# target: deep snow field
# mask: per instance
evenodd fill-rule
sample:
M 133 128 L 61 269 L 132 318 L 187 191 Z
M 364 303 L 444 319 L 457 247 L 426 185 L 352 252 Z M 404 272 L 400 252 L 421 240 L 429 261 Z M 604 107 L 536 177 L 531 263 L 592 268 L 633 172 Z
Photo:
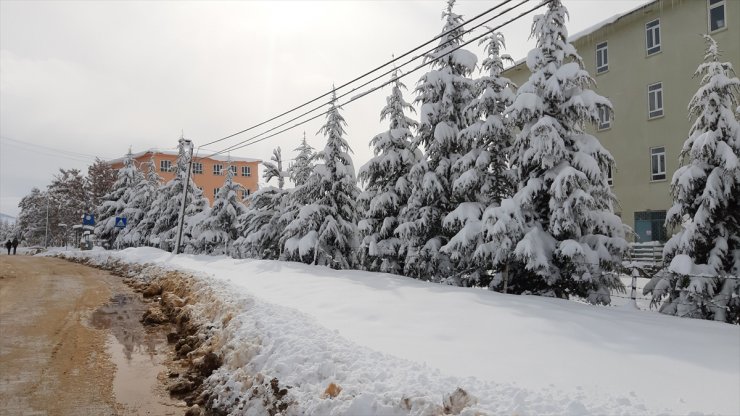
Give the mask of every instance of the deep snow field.
M 65 252 L 102 261 L 109 257 L 131 263 L 150 264 L 195 273 L 227 302 L 239 306 L 241 313 L 232 320 L 231 353 L 224 359 L 224 370 L 217 375 L 223 380 L 233 376 L 223 372 L 258 371 L 289 385 L 302 413 L 358 415 L 434 414 L 427 403 L 442 404 L 442 398 L 460 387 L 478 400 L 463 411 L 463 415 L 484 414 L 533 415 L 740 414 L 740 326 L 661 315 L 655 311 L 619 306 L 594 306 L 572 301 L 531 296 L 506 295 L 485 290 L 451 287 L 393 275 L 356 271 L 336 271 L 328 268 L 280 261 L 245 260 L 201 255 L 176 255 L 149 247 L 119 251 Z M 331 381 L 344 389 L 334 400 L 320 395 Z M 227 384 L 236 395 L 240 387 L 237 376 Z M 406 398 L 407 407 L 398 405 Z

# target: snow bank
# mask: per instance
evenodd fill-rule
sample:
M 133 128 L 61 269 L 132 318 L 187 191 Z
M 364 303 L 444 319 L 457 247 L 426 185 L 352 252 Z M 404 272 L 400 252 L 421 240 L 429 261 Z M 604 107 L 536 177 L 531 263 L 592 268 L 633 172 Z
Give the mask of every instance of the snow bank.
M 445 286 L 393 275 L 354 271 L 341 271 L 295 263 L 186 255 L 174 256 L 158 249 L 142 248 L 115 252 L 91 252 L 86 256 L 112 256 L 128 262 L 149 263 L 211 275 L 210 283 L 228 300 L 243 305 L 244 312 L 231 321 L 238 323 L 231 339 L 232 352 L 218 376 L 232 381 L 231 388 L 239 388 L 238 373 L 260 371 L 288 384 L 302 411 L 308 414 L 436 414 L 443 397 L 461 387 L 478 400 L 461 414 L 478 411 L 484 414 L 607 414 L 611 415 L 712 413 L 740 415 L 740 327 L 708 321 L 682 319 L 644 311 L 587 305 L 569 301 L 537 297 L 504 295 L 488 291 Z M 321 398 L 321 394 L 331 381 L 344 389 L 335 399 Z M 252 351 L 239 354 L 240 348 Z

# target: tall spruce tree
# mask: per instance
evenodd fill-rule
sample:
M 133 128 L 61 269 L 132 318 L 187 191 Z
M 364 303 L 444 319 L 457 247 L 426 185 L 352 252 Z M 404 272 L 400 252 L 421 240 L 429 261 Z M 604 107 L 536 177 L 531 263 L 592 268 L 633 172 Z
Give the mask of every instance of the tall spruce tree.
M 217 254 L 231 254 L 231 244 L 238 238 L 237 218 L 246 212 L 247 208 L 238 198 L 238 193 L 241 188 L 240 184 L 233 181 L 234 171 L 229 163 L 223 185 L 216 194 L 213 205 L 203 220 L 194 225 L 193 236 L 190 245 L 196 253 Z
M 406 204 L 411 193 L 411 187 L 407 177 L 411 167 L 422 158 L 420 151 L 411 144 L 413 139 L 412 129 L 417 128 L 417 123 L 405 115 L 407 111 L 414 112 L 413 107 L 403 99 L 403 89 L 407 88 L 398 78 L 398 70 L 392 73 L 392 90 L 386 101 L 386 106 L 381 110 L 380 117 L 381 121 L 388 120 L 389 124 L 388 130 L 372 138 L 370 144 L 374 149 L 374 156 L 359 171 L 359 179 L 365 183 L 365 191 L 360 194 L 359 202 L 362 220 L 357 224 L 362 239 L 359 250 L 360 264 L 365 270 L 399 273 L 403 272 L 404 258 L 398 254 L 404 252 L 402 239 L 393 234 L 399 223 L 398 216 L 401 210 Z
M 282 170 L 282 158 L 279 146 L 273 151 L 272 162 L 262 162 L 265 167 L 264 177 L 268 182 L 274 178 L 278 178 L 278 187 L 268 186 L 263 187 L 251 195 L 249 201 L 249 206 L 244 214 L 239 217 L 239 229 L 241 235 L 234 244 L 237 254 L 241 257 L 248 257 L 264 259 L 278 259 L 280 255 L 280 237 L 282 233 L 282 224 L 280 220 L 283 212 L 288 194 L 283 188 L 284 178 L 288 174 Z
M 104 196 L 101 205 L 96 209 L 97 213 L 97 221 L 95 229 L 95 234 L 97 238 L 107 241 L 112 246 L 121 230 L 121 228 L 116 227 L 116 217 L 122 217 L 125 210 L 130 203 L 135 189 L 139 182 L 144 179 L 143 175 L 136 167 L 131 150 L 130 148 L 123 161 L 123 166 L 117 171 L 116 180 L 113 184 L 111 191 Z
M 678 229 L 677 233 L 671 237 L 664 249 L 665 263 L 670 265 L 665 272 L 652 280 L 645 288 L 645 293 L 652 293 L 655 302 L 668 295 L 660 309 L 662 313 L 737 323 L 740 321 L 740 261 L 740 124 L 735 113 L 740 91 L 740 80 L 735 76 L 731 62 L 720 62 L 720 50 L 712 37 L 704 35 L 708 45 L 705 56 L 694 75 L 701 78 L 701 85 L 688 106 L 689 114 L 696 118 L 681 151 L 682 166 L 673 175 L 671 186 L 674 203 L 667 215 L 666 226 Z
M 143 221 L 154 221 L 149 238 L 149 243 L 165 250 L 173 250 L 176 238 L 178 221 L 183 201 L 184 186 L 188 187 L 187 199 L 184 201 L 186 206 L 186 218 L 184 222 L 184 227 L 188 227 L 187 217 L 191 217 L 203 211 L 209 205 L 201 190 L 196 187 L 191 177 L 188 183 L 187 176 L 190 162 L 190 158 L 187 139 L 181 138 L 178 143 L 178 155 L 176 163 L 174 178 L 161 187 L 147 214 L 149 218 Z M 183 244 L 188 243 L 185 238 Z
M 594 136 L 583 131 L 584 123 L 598 123 L 599 110 L 603 109 L 611 116 L 610 102 L 589 89 L 593 80 L 583 68 L 582 61 L 575 48 L 567 42 L 566 9 L 559 0 L 549 2 L 547 12 L 534 18 L 532 32 L 537 47 L 528 53 L 527 62 L 531 75 L 528 81 L 518 89 L 515 100 L 506 113 L 520 129 L 513 145 L 511 164 L 516 167 L 518 179 L 517 191 L 512 199 L 503 200 L 500 207 L 489 207 L 484 214 L 484 243 L 477 251 L 491 269 L 502 271 L 512 291 L 519 293 L 528 292 L 557 297 L 580 296 L 594 303 L 609 303 L 611 288 L 623 288 L 614 271 L 619 267 L 626 245 L 622 220 L 613 213 L 614 196 L 607 183 L 606 172 L 614 160 Z
M 103 201 L 104 196 L 112 190 L 113 186 L 117 179 L 117 172 L 109 163 L 98 158 L 96 158 L 93 164 L 88 167 L 88 173 L 86 179 L 86 184 L 91 200 L 92 205 L 95 207 L 99 207 Z
M 152 228 L 156 219 L 155 215 L 148 217 L 147 214 L 151 208 L 156 195 L 161 184 L 161 178 L 157 173 L 154 159 L 151 157 L 149 161 L 143 164 L 142 168 L 146 170 L 144 177 L 135 187 L 121 216 L 127 217 L 127 225 L 119 234 L 116 241 L 119 246 L 126 247 L 139 246 L 147 242 Z
M 502 75 L 504 60 L 512 61 L 508 55 L 500 55 L 504 44 L 503 34 L 491 31 L 488 35 L 482 38 L 479 43 L 484 44 L 487 55 L 482 64 L 482 70 L 486 71 L 475 83 L 476 97 L 466 109 L 470 125 L 460 132 L 462 139 L 470 143 L 470 151 L 457 160 L 452 169 L 456 177 L 452 187 L 453 194 L 459 203 L 456 209 L 444 218 L 444 226 L 455 236 L 442 248 L 452 258 L 458 285 L 488 285 L 492 277 L 475 253 L 480 244 L 483 230 L 482 215 L 487 208 L 499 206 L 502 199 L 512 196 L 515 184 L 507 159 L 513 140 L 513 131 L 510 121 L 503 115 L 505 110 L 514 100 L 513 83 Z
M 289 176 L 296 188 L 303 185 L 307 180 L 313 170 L 313 165 L 315 160 L 316 152 L 314 148 L 306 143 L 305 131 L 301 143 L 295 150 L 298 154 L 288 169 Z
M 298 215 L 285 229 L 281 238 L 284 243 L 284 252 L 288 260 L 300 261 L 329 266 L 336 269 L 346 269 L 354 266 L 357 246 L 356 224 L 357 218 L 355 202 L 359 194 L 349 146 L 344 137 L 345 132 L 343 126 L 346 124 L 336 105 L 336 95 L 333 91 L 331 105 L 327 115 L 326 124 L 319 130 L 328 139 L 325 148 L 317 154 L 317 159 L 325 163 L 315 165 L 305 184 L 295 190 L 299 201 L 311 201 L 300 208 Z
M 432 61 L 432 69 L 421 78 L 416 89 L 417 97 L 416 102 L 420 104 L 420 124 L 414 145 L 425 149 L 426 158 L 419 161 L 412 167 L 408 177 L 413 189 L 407 205 L 401 212 L 401 223 L 396 231 L 397 235 L 407 241 L 404 270 L 405 274 L 416 278 L 441 281 L 452 273 L 452 266 L 448 255 L 440 250 L 454 234 L 443 227 L 443 219 L 458 206 L 459 201 L 452 191 L 457 175 L 452 169 L 458 159 L 470 150 L 469 142 L 461 137 L 460 133 L 466 126 L 465 109 L 473 98 L 471 74 L 475 67 L 477 59 L 473 53 L 464 49 L 455 49 L 463 43 L 464 30 L 459 26 L 463 21 L 462 17 L 452 11 L 455 0 L 449 0 L 442 17 L 444 21 L 443 34 L 437 47 L 425 57 L 427 61 Z

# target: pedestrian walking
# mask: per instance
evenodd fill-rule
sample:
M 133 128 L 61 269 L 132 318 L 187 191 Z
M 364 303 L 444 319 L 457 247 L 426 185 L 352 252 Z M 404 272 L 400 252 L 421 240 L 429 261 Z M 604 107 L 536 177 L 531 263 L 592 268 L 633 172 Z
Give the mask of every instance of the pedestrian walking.
M 8 255 L 10 255 L 12 244 L 11 240 L 9 238 L 5 244 L 6 247 L 8 252 Z
M 16 255 L 16 252 L 19 242 L 17 238 L 18 237 L 14 237 L 13 242 L 12 240 L 13 255 Z

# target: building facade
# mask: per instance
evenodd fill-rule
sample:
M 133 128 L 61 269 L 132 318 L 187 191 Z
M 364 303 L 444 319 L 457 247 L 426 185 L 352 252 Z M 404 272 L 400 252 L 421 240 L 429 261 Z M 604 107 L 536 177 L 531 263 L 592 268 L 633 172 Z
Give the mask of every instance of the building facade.
M 230 157 L 217 155 L 210 157 L 195 157 L 192 168 L 191 177 L 196 185 L 209 200 L 209 205 L 213 204 L 217 190 L 223 186 L 227 169 L 230 167 L 234 173 L 234 181 L 242 186 L 240 198 L 245 199 L 258 189 L 259 167 L 261 160 L 248 158 Z M 169 150 L 150 149 L 145 151 L 133 154 L 136 166 L 143 171 L 142 166 L 153 158 L 159 176 L 166 182 L 174 178 L 174 168 L 176 164 L 177 152 Z M 114 169 L 120 169 L 123 165 L 124 157 L 108 161 Z
M 666 212 L 672 204 L 670 185 L 673 174 L 680 165 L 680 153 L 693 121 L 688 114 L 688 104 L 700 85 L 700 79 L 692 77 L 704 57 L 706 44 L 701 34 L 709 34 L 717 41 L 722 52 L 722 60 L 731 62 L 736 69 L 740 68 L 740 0 L 656 0 L 623 14 L 615 16 L 582 32 L 572 35 L 568 38 L 583 59 L 585 67 L 595 80 L 594 90 L 611 101 L 614 108 L 614 119 L 603 118 L 597 127 L 589 129 L 611 153 L 617 163 L 610 171 L 610 182 L 620 204 L 616 208 L 624 223 L 634 228 L 637 242 L 664 241 L 670 236 L 664 226 Z M 523 61 L 504 71 L 518 86 L 527 81 L 530 72 Z

